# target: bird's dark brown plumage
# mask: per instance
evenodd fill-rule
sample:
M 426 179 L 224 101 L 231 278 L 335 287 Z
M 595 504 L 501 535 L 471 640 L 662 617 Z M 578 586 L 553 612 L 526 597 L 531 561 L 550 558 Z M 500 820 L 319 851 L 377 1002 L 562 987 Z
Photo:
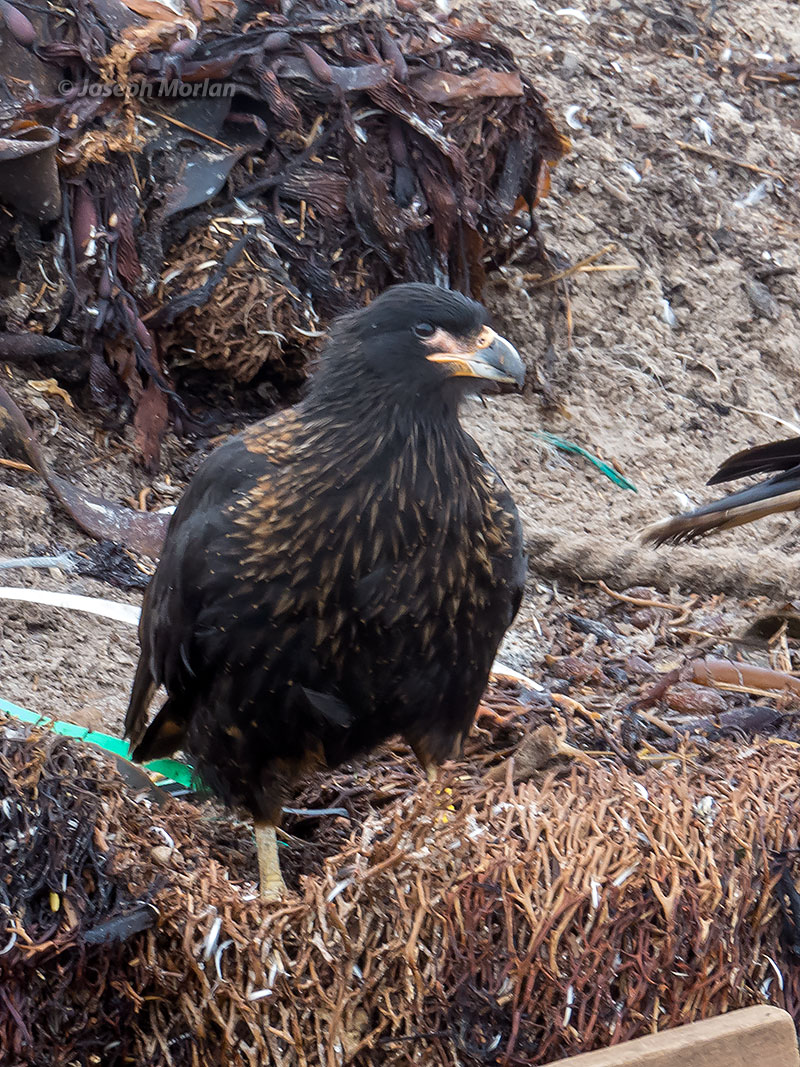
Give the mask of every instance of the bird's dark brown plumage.
M 183 749 L 192 757 L 200 777 L 229 804 L 242 806 L 263 822 L 276 824 L 288 790 L 308 768 L 334 765 L 399 734 L 408 740 L 425 766 L 435 764 L 455 753 L 472 722 L 500 641 L 519 607 L 524 579 L 523 537 L 514 503 L 499 476 L 459 424 L 457 409 L 463 394 L 493 382 L 522 384 L 522 364 L 513 348 L 486 327 L 483 308 L 464 297 L 428 286 L 408 285 L 390 289 L 366 309 L 338 322 L 306 399 L 291 411 L 260 423 L 217 449 L 195 475 L 172 520 L 160 564 L 147 592 L 140 627 L 141 653 L 125 726 L 140 761 Z M 161 711 L 146 729 L 147 707 L 158 684 L 169 694 Z
M 741 451 L 727 459 L 709 481 L 709 485 L 721 484 L 753 475 L 776 472 L 772 477 L 692 511 L 659 521 L 642 532 L 642 540 L 657 544 L 686 542 L 698 540 L 712 533 L 751 523 L 770 514 L 797 510 L 800 506 L 800 437 L 773 442 Z

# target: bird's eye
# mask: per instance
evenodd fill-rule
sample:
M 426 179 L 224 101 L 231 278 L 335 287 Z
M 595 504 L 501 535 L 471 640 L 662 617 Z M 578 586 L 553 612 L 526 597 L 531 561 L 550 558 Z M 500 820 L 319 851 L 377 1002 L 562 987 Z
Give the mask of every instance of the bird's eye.
M 415 334 L 418 338 L 425 339 L 432 337 L 435 331 L 433 325 L 427 322 L 420 322 L 415 325 L 413 329 Z

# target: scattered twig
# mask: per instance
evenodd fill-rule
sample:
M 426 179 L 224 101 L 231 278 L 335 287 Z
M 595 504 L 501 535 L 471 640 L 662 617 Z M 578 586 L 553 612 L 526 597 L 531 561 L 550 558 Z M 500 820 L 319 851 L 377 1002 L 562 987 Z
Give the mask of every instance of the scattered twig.
M 209 134 L 190 125 L 174 117 L 164 113 L 154 108 L 152 113 L 169 123 L 208 141 L 223 149 L 228 153 L 231 152 L 231 145 L 215 138 Z
M 731 409 L 747 415 L 766 418 L 786 428 L 794 435 L 800 435 L 800 427 L 794 422 L 786 420 L 768 412 L 730 404 Z
M 580 715 L 593 725 L 602 720 L 602 715 L 597 712 L 591 711 L 575 699 L 563 694 L 551 693 L 548 695 L 553 703 L 565 708 Z
M 549 285 L 574 275 L 584 269 L 609 252 L 616 248 L 615 243 L 609 243 L 598 251 L 584 258 L 573 265 L 557 273 L 544 277 L 536 273 L 527 273 L 522 276 L 523 280 L 532 283 L 531 288 L 535 289 Z
M 676 145 L 686 151 L 709 158 L 718 162 L 730 164 L 765 176 L 771 177 L 786 184 L 786 179 L 778 172 L 749 163 L 732 155 L 682 141 L 676 140 Z
M 0 466 L 19 471 L 31 473 L 37 473 L 33 467 L 26 463 L 0 457 Z
M 717 681 L 712 688 L 720 691 L 727 692 L 731 692 L 758 696 L 766 698 L 774 698 L 778 695 L 776 692 L 752 686 L 721 682 Z
M 515 719 L 528 714 L 531 709 L 529 707 L 521 706 L 515 708 L 506 714 L 502 714 L 489 707 L 484 704 L 480 704 L 474 720 L 476 724 L 482 719 L 488 719 L 496 725 L 505 727 L 511 724 Z
M 646 607 L 662 609 L 674 612 L 678 617 L 683 615 L 697 602 L 697 597 L 693 595 L 685 604 L 679 605 L 651 599 L 634 597 L 612 590 L 603 580 L 598 580 L 595 584 L 605 593 L 615 599 L 639 607 Z
M 680 731 L 660 717 L 644 710 L 637 710 L 635 713 L 638 717 L 655 726 L 661 730 L 666 734 L 673 737 L 680 736 Z
M 678 667 L 666 673 L 644 694 L 632 702 L 627 709 L 629 713 L 641 714 L 641 709 L 652 706 L 662 699 L 671 686 L 680 681 L 684 668 Z
M 693 765 L 692 761 L 682 753 L 662 753 L 654 752 L 654 753 L 639 755 L 638 758 L 648 766 L 657 768 L 669 763 L 674 762 Z
M 635 263 L 629 264 L 614 264 L 588 265 L 580 267 L 578 273 L 593 273 L 627 271 L 635 271 L 640 269 L 639 265 Z
M 57 555 L 20 557 L 5 559 L 0 559 L 0 570 L 8 570 L 28 567 L 37 568 L 57 568 L 63 571 L 75 571 L 77 567 L 75 559 L 71 554 L 65 552 Z
M 496 659 L 491 669 L 491 677 L 497 682 L 504 683 L 521 684 L 530 689 L 537 692 L 544 692 L 544 687 L 539 683 L 527 676 L 517 671 Z
M 764 639 L 751 638 L 722 634 L 715 634 L 711 632 L 677 625 L 677 621 L 673 620 L 670 624 L 670 631 L 675 634 L 698 637 L 715 642 L 753 648 L 764 648 Z

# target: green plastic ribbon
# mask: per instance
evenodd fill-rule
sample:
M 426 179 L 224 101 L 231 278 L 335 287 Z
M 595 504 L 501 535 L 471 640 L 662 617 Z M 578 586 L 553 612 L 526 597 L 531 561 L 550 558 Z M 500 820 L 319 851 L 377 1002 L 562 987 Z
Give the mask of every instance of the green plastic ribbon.
M 585 458 L 615 484 L 621 488 L 638 493 L 636 487 L 615 470 L 611 465 L 600 459 L 578 445 L 567 441 L 549 432 L 535 432 L 534 436 L 556 448 L 569 453 L 577 454 Z
M 0 698 L 0 711 L 31 725 L 48 728 L 58 735 L 93 744 L 113 754 L 130 760 L 130 745 L 122 739 L 70 723 L 57 720 L 33 712 Z M 178 761 L 170 759 L 158 759 L 145 764 L 146 769 L 187 788 L 193 788 L 194 778 L 192 768 Z

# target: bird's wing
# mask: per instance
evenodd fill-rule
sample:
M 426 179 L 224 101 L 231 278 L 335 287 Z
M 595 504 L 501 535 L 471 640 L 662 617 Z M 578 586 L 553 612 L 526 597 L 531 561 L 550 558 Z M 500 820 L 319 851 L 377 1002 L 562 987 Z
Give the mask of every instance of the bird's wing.
M 137 745 L 144 734 L 149 704 L 157 687 L 163 683 L 171 694 L 190 684 L 195 672 L 189 656 L 197 621 L 206 597 L 215 595 L 215 583 L 208 578 L 214 574 L 215 560 L 222 560 L 230 547 L 232 527 L 229 510 L 257 480 L 263 482 L 286 462 L 291 453 L 297 415 L 293 409 L 259 423 L 221 445 L 205 460 L 191 481 L 172 518 L 158 569 L 145 595 L 139 630 L 141 651 L 125 722 L 125 734 Z M 164 707 L 164 725 L 175 710 L 171 698 Z M 219 583 L 230 582 L 231 574 L 221 565 Z
M 800 465 L 800 437 L 795 437 L 743 450 L 728 458 L 708 482 L 711 485 L 737 480 L 745 476 L 783 471 L 788 471 Z
M 701 539 L 711 533 L 745 525 L 771 514 L 793 511 L 800 508 L 800 464 L 786 470 L 765 481 L 722 498 L 690 512 L 662 520 L 646 528 L 640 535 L 643 542 L 658 545 L 666 543 L 677 544 Z M 744 474 L 730 476 L 740 477 Z
M 527 574 L 528 559 L 524 549 L 524 536 L 519 513 L 512 495 L 498 471 L 487 459 L 475 439 L 468 435 L 474 454 L 481 466 L 489 483 L 491 492 L 499 512 L 503 516 L 508 530 L 506 552 L 499 569 L 506 584 L 510 595 L 511 613 L 507 625 L 512 623 L 518 612 L 522 602 Z M 498 571 L 498 562 L 496 558 L 495 570 Z

